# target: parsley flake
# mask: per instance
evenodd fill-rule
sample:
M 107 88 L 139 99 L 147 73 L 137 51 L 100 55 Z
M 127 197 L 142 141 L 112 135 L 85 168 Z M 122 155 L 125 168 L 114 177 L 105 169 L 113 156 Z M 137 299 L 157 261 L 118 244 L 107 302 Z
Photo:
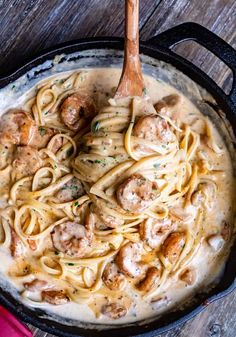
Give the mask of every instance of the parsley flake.
M 67 150 L 66 155 L 67 153 L 67 157 L 70 157 L 73 153 L 73 148 L 71 147 Z
M 145 86 L 142 90 L 142 93 L 145 95 L 147 95 L 147 88 Z
M 38 129 L 41 136 L 43 137 L 46 133 L 46 129 L 40 126 Z
M 93 133 L 99 132 L 98 131 L 100 127 L 100 123 L 98 121 L 93 124 L 92 125 L 91 129 Z

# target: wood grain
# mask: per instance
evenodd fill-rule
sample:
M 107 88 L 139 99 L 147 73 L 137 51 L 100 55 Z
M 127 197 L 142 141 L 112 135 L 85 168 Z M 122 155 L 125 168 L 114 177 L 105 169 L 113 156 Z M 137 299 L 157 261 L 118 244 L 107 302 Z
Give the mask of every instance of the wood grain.
M 0 74 L 7 73 L 30 57 L 43 49 L 59 43 L 82 37 L 93 36 L 103 36 L 107 35 L 122 36 L 124 21 L 124 0 L 119 0 L 0 0 L 0 25 L 1 29 L 0 48 Z M 140 37 L 144 40 L 177 24 L 188 21 L 195 21 L 212 30 L 233 46 L 236 47 L 236 0 L 140 0 Z M 236 337 L 236 291 L 228 296 L 208 306 L 205 311 L 190 321 L 171 331 L 160 336 L 163 337 Z M 207 51 L 192 43 L 188 42 L 177 47 L 176 51 L 193 62 L 207 73 L 220 85 L 228 90 L 230 86 L 230 75 L 228 69 Z M 48 337 L 52 336 L 31 326 L 30 327 L 36 337 Z
M 201 24 L 221 37 L 234 47 L 236 47 L 236 0 L 216 0 L 212 1 L 196 0 L 163 0 L 153 13 L 146 25 L 143 28 L 141 34 L 141 39 L 146 39 L 177 24 L 189 21 L 193 21 Z M 228 91 L 230 82 L 230 73 L 227 67 L 214 56 L 203 48 L 190 42 L 186 42 L 175 49 L 178 53 L 194 63 L 207 73 L 221 86 Z
M 0 73 L 5 73 L 10 71 L 30 57 L 31 57 L 41 50 L 59 43 L 83 37 L 94 36 L 102 36 L 107 35 L 122 36 L 124 28 L 124 5 L 123 0 L 88 0 L 58 0 L 3 0 L 0 4 L 0 25 L 1 29 L 0 50 Z M 140 27 L 142 28 L 145 23 L 158 4 L 160 0 L 146 0 L 140 2 Z

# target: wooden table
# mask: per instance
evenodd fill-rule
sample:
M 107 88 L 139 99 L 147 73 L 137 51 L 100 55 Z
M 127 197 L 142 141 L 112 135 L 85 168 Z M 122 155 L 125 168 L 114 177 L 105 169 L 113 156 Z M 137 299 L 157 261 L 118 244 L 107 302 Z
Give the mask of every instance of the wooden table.
M 62 42 L 82 37 L 111 35 L 122 36 L 124 23 L 123 0 L 0 0 L 0 25 L 1 29 L 0 54 L 1 75 L 13 70 L 16 66 L 43 49 Z M 141 4 L 140 17 L 140 37 L 144 40 L 177 24 L 188 21 L 195 21 L 214 31 L 234 47 L 236 46 L 236 0 L 140 0 Z M 206 310 L 192 320 L 177 328 L 161 336 L 164 337 L 236 337 L 236 291 L 226 298 L 208 306 Z M 206 72 L 220 85 L 227 91 L 230 86 L 230 75 L 228 69 L 210 53 L 193 43 L 188 42 L 176 49 L 176 51 L 193 62 Z M 40 337 L 52 336 L 30 326 L 35 336 Z

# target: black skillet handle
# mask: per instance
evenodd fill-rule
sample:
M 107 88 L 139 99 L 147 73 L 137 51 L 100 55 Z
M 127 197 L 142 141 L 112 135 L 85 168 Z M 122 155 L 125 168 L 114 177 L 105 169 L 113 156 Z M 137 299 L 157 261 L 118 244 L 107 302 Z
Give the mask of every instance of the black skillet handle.
M 230 92 L 227 96 L 232 102 L 236 109 L 236 50 L 234 49 L 222 39 L 204 27 L 196 23 L 191 22 L 187 22 L 179 25 L 168 30 L 155 36 L 146 42 L 153 44 L 157 44 L 163 47 L 170 49 L 174 46 L 182 42 L 187 40 L 191 40 L 195 41 L 204 47 L 211 52 L 227 65 L 232 71 L 233 75 L 233 80 L 232 87 Z

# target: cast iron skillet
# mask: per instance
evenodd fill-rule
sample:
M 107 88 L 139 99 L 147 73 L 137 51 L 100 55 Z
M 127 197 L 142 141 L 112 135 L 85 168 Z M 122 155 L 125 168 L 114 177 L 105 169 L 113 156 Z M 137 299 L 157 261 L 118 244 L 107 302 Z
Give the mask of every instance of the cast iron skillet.
M 140 43 L 140 52 L 144 54 L 169 63 L 185 74 L 208 91 L 215 99 L 219 108 L 224 111 L 236 135 L 236 51 L 220 38 L 205 28 L 195 23 L 184 23 L 160 34 L 147 41 Z M 236 256 L 236 244 L 234 244 L 227 262 L 225 270 L 220 282 L 216 287 L 206 294 L 199 294 L 194 302 L 184 310 L 177 309 L 175 312 L 163 316 L 150 323 L 143 325 L 136 324 L 131 326 L 123 327 L 107 330 L 96 330 L 89 328 L 82 328 L 64 325 L 42 316 L 42 311 L 38 309 L 36 310 L 31 309 L 18 302 L 11 294 L 6 291 L 1 290 L 0 295 L 0 302 L 8 309 L 22 320 L 50 333 L 60 336 L 66 337 L 79 336 L 131 336 L 144 334 L 147 336 L 153 336 L 166 331 L 175 327 L 179 324 L 183 323 L 192 318 L 212 302 L 225 296 L 236 288 L 236 270 L 235 266 Z M 221 60 L 232 70 L 233 76 L 233 84 L 230 93 L 227 95 L 204 73 L 198 68 L 186 60 L 171 51 L 171 47 L 185 40 L 194 40 L 216 55 Z M 74 41 L 58 46 L 46 51 L 7 77 L 0 79 L 0 89 L 12 82 L 31 69 L 47 60 L 53 59 L 57 54 L 70 54 L 77 51 L 92 49 L 104 49 L 109 48 L 114 49 L 123 50 L 123 39 L 110 37 L 104 38 L 91 38 Z

